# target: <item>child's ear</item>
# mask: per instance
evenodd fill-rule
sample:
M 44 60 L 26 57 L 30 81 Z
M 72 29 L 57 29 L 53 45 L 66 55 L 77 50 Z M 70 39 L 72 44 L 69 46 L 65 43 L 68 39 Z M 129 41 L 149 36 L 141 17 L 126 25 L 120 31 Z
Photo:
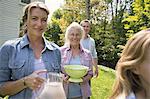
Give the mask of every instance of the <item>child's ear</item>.
M 134 73 L 138 75 L 141 74 L 139 72 L 139 68 L 134 68 L 132 69 L 133 73 Z

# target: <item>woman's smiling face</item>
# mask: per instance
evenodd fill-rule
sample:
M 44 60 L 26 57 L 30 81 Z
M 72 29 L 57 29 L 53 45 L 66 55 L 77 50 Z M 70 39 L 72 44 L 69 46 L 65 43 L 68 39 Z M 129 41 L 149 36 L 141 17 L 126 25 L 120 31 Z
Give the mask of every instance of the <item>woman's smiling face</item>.
M 38 8 L 31 8 L 31 11 L 28 17 L 27 22 L 27 30 L 30 35 L 38 36 L 42 36 L 43 32 L 46 30 L 47 24 L 47 20 L 48 16 L 46 12 L 47 11 L 42 10 L 44 9 Z
M 74 28 L 73 27 L 70 31 L 69 36 L 68 34 L 68 39 L 70 43 L 71 46 L 79 45 L 80 43 L 81 38 L 81 34 L 80 31 Z

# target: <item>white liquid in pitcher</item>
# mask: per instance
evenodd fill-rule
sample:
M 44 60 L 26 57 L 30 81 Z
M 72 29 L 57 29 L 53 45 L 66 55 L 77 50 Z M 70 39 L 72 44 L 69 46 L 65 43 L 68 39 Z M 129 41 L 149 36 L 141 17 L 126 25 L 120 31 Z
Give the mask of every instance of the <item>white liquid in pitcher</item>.
M 66 99 L 65 93 L 63 87 L 62 82 L 50 82 L 46 83 L 43 90 L 40 95 L 39 95 L 37 99 Z

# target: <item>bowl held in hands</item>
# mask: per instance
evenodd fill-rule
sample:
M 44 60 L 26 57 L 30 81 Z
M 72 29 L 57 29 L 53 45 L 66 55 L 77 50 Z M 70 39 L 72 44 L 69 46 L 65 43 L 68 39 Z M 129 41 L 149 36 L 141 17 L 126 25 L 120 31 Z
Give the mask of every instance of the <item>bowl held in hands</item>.
M 72 82 L 83 82 L 82 77 L 84 77 L 87 73 L 89 68 L 87 66 L 79 65 L 65 65 L 64 68 L 66 73 L 70 76 L 69 81 Z

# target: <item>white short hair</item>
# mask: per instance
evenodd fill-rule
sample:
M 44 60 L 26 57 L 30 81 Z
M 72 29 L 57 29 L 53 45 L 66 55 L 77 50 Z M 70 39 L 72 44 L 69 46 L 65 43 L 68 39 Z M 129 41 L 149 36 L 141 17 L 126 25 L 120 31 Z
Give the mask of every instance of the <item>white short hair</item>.
M 65 44 L 68 44 L 69 42 L 68 38 L 69 34 L 69 32 L 70 34 L 72 30 L 76 30 L 80 32 L 78 33 L 81 33 L 81 39 L 83 37 L 83 33 L 84 31 L 82 26 L 76 22 L 72 22 L 67 28 L 66 30 L 65 37 Z

